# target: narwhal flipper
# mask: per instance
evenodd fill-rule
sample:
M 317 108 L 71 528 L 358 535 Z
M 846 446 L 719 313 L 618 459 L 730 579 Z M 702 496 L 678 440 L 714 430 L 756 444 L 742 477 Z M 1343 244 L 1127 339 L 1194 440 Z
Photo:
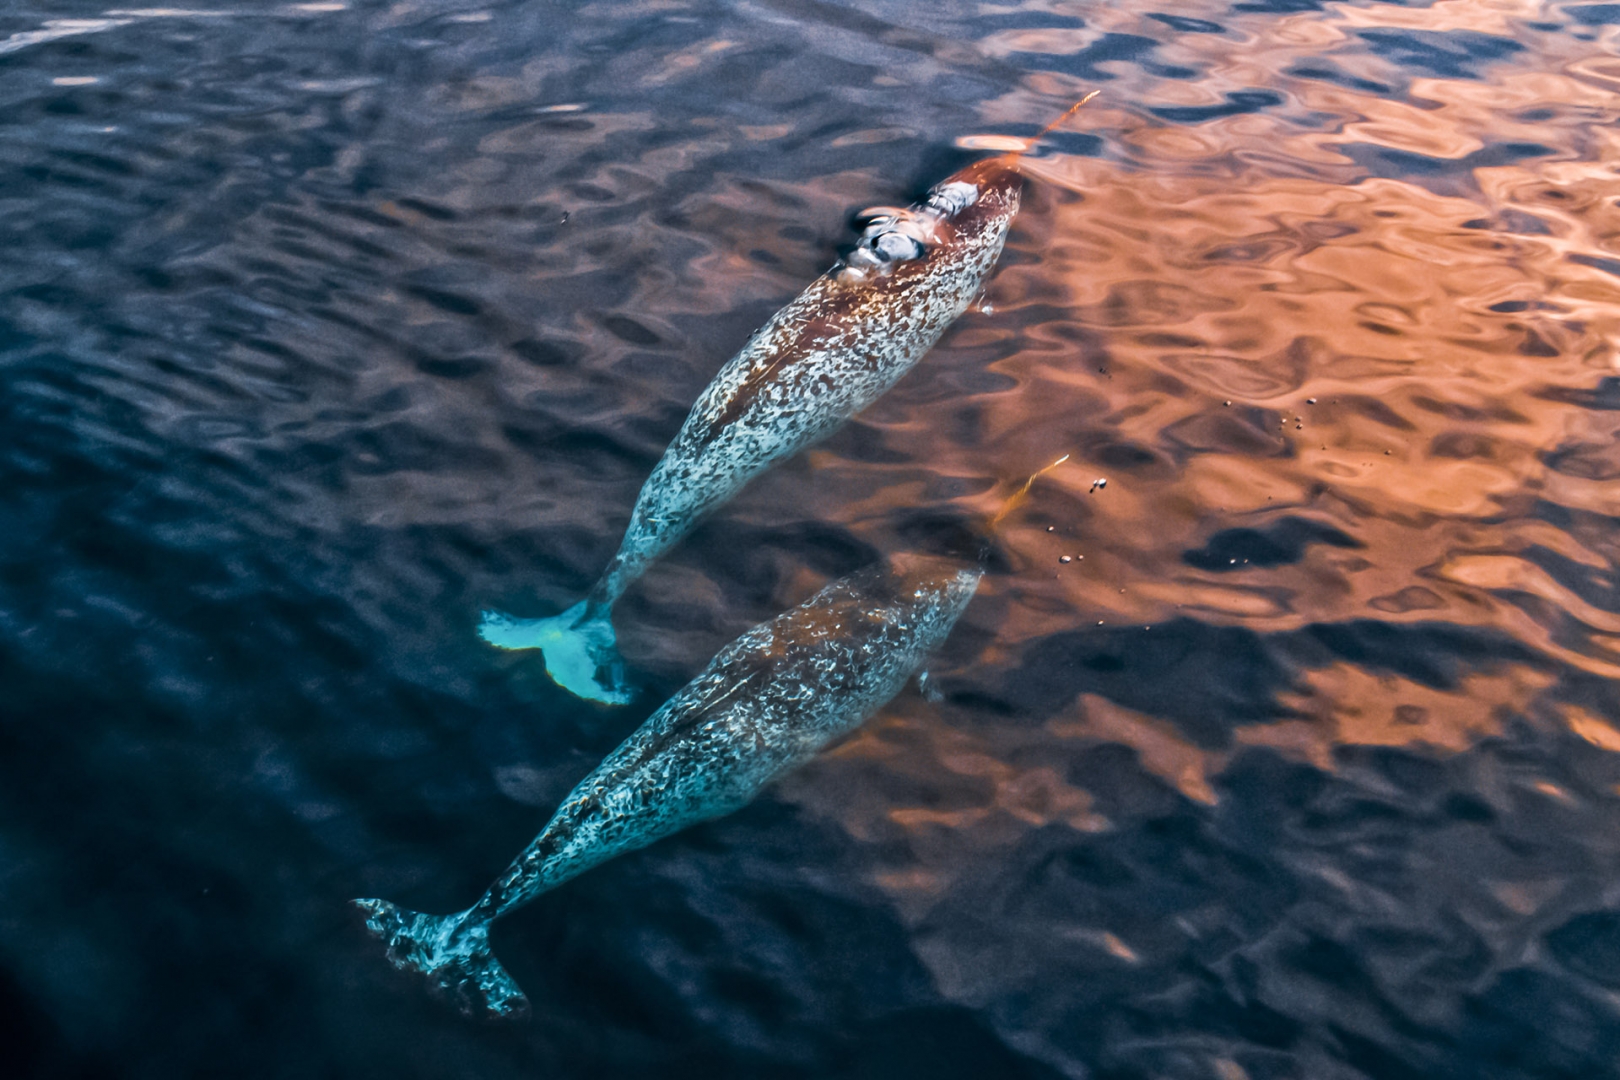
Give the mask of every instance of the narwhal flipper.
M 944 700 L 944 696 L 938 687 L 937 682 L 931 679 L 930 672 L 926 669 L 922 669 L 914 676 L 913 681 L 919 694 L 927 701 L 937 704 Z
M 483 611 L 478 634 L 491 645 L 510 650 L 536 648 L 543 650 L 547 672 L 556 684 L 584 699 L 615 705 L 628 703 L 633 696 L 616 643 L 616 637 L 607 611 L 587 618 L 586 600 L 554 617 L 535 619 L 517 619 L 496 611 Z
M 353 901 L 366 915 L 366 927 L 386 942 L 388 958 L 397 968 L 425 973 L 431 985 L 454 1001 L 463 1012 L 471 1015 L 486 1009 L 502 1016 L 515 1016 L 527 1009 L 527 1000 L 519 987 L 490 951 L 487 923 L 464 923 L 466 912 L 440 916 L 409 911 L 381 899 L 361 899 Z

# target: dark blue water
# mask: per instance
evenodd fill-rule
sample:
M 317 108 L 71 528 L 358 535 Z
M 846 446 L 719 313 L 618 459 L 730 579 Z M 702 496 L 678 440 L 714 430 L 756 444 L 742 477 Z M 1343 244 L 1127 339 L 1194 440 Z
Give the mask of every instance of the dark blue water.
M 117 10 L 72 0 L 0 11 L 0 1009 L 8 1076 L 1060 1077 L 1291 1080 L 1620 1076 L 1620 510 L 1618 146 L 1620 5 L 1452 2 L 1104 4 L 369 2 Z M 736 814 L 595 870 L 497 925 L 494 947 L 534 1005 L 522 1022 L 469 1021 L 389 965 L 347 901 L 381 895 L 430 912 L 466 907 L 588 770 L 726 642 L 836 577 L 995 505 L 1003 485 L 1068 452 L 1004 535 L 1006 553 L 934 669 L 943 701 L 908 692 L 850 741 Z M 905 201 L 965 161 L 963 135 L 1028 135 L 1091 87 L 1105 91 L 1043 155 L 990 297 L 881 403 L 818 449 L 768 474 L 652 572 L 618 607 L 619 636 L 646 693 L 629 709 L 600 710 L 557 691 L 533 655 L 494 653 L 473 635 L 481 608 L 547 616 L 578 600 L 614 551 L 637 490 L 705 382 L 751 331 L 832 261 L 860 207 Z

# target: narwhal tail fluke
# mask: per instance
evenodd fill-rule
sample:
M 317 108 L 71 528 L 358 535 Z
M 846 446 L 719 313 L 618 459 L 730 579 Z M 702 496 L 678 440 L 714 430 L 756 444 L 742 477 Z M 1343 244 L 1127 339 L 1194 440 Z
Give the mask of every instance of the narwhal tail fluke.
M 484 641 L 506 650 L 537 648 L 543 651 L 547 672 L 558 685 L 582 698 L 607 704 L 625 704 L 633 697 L 608 611 L 588 614 L 585 600 L 559 615 L 540 619 L 519 619 L 494 611 L 483 612 L 479 632 Z
M 366 926 L 386 943 L 388 959 L 398 968 L 424 973 L 433 989 L 452 999 L 464 1013 L 473 1015 L 486 1011 L 502 1016 L 513 1016 L 526 1011 L 528 1004 L 521 989 L 490 952 L 487 923 L 464 923 L 466 913 L 438 916 L 405 910 L 383 899 L 360 899 L 353 902 L 366 914 Z

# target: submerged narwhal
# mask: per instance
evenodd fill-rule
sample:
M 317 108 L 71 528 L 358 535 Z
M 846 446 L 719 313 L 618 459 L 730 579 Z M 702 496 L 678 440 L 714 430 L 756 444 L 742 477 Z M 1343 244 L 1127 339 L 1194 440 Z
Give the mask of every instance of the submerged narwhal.
M 797 607 L 753 628 L 717 655 L 707 668 L 657 711 L 569 793 L 546 827 L 470 909 L 446 916 L 409 912 L 379 898 L 354 901 L 367 914 L 366 925 L 386 941 L 394 965 L 422 972 L 465 1010 L 512 1014 L 526 1003 L 520 988 L 490 952 L 490 922 L 605 860 L 646 846 L 694 823 L 728 814 L 748 803 L 769 780 L 814 755 L 825 743 L 854 728 L 899 692 L 930 651 L 944 640 L 973 595 L 982 573 L 956 560 L 931 557 L 869 568 L 829 585 Z
M 521 619 L 485 611 L 479 633 L 490 643 L 506 649 L 541 648 L 552 680 L 580 697 L 615 705 L 631 697 L 611 620 L 612 605 L 647 567 L 768 466 L 825 437 L 884 393 L 914 365 L 981 293 L 1003 247 L 1021 198 L 1020 151 L 970 164 L 930 190 L 921 202 L 908 208 L 878 208 L 864 212 L 865 231 L 853 251 L 779 312 L 723 367 L 699 398 L 639 494 L 619 550 L 587 598 L 553 618 Z M 1089 95 L 1026 144 L 1026 150 L 1094 95 Z
M 955 538 L 953 556 L 909 556 L 862 570 L 828 585 L 797 607 L 753 628 L 720 652 L 698 676 L 663 705 L 569 793 L 544 829 L 468 910 L 441 916 L 408 911 L 382 899 L 356 899 L 370 929 L 385 940 L 394 965 L 423 973 L 467 1012 L 515 1013 L 526 1005 L 522 991 L 490 951 L 491 922 L 608 859 L 649 845 L 690 825 L 735 811 L 750 801 L 769 781 L 811 757 L 830 741 L 854 729 L 895 696 L 948 635 L 980 585 L 998 524 L 1028 496 L 1035 479 L 1066 461 L 1067 455 L 1031 476 L 988 523 Z

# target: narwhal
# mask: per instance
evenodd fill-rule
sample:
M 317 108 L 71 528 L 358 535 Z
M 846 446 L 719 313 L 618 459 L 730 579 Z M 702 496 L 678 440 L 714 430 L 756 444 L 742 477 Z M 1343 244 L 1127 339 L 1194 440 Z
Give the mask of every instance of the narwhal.
M 586 598 L 553 618 L 525 619 L 484 611 L 479 632 L 487 642 L 506 649 L 541 648 L 552 680 L 580 697 L 615 705 L 631 697 L 611 620 L 612 605 L 648 566 L 770 465 L 825 437 L 896 384 L 982 292 L 1003 247 L 1022 195 L 1018 158 L 1093 96 L 1094 91 L 1014 152 L 972 163 L 928 191 L 923 201 L 908 208 L 879 207 L 862 212 L 865 229 L 852 251 L 758 330 L 707 386 L 641 490 L 619 550 Z
M 399 968 L 419 970 L 468 1012 L 512 1013 L 524 1007 L 523 993 L 490 951 L 490 922 L 607 859 L 645 846 L 695 823 L 727 814 L 745 805 L 770 779 L 809 758 L 828 741 L 852 729 L 897 694 L 956 622 L 977 588 L 981 572 L 950 559 L 921 558 L 906 566 L 885 563 L 834 582 L 800 605 L 748 631 L 716 656 L 706 669 L 667 702 L 569 793 L 544 829 L 469 910 L 442 916 L 406 911 L 382 899 L 358 900 L 368 927 L 387 942 L 389 958 Z
M 512 1014 L 525 1006 L 522 991 L 490 951 L 491 922 L 607 859 L 642 848 L 690 825 L 727 814 L 747 804 L 768 781 L 813 756 L 823 745 L 858 726 L 896 695 L 934 649 L 943 642 L 979 587 L 990 539 L 978 538 L 977 560 L 921 555 L 869 567 L 828 585 L 798 606 L 742 634 L 571 790 L 543 830 L 470 908 L 447 916 L 411 912 L 382 899 L 356 899 L 370 929 L 385 940 L 395 966 L 422 972 L 465 1010 Z M 1065 458 L 1031 477 L 990 522 L 991 529 L 1026 496 L 1035 479 Z

